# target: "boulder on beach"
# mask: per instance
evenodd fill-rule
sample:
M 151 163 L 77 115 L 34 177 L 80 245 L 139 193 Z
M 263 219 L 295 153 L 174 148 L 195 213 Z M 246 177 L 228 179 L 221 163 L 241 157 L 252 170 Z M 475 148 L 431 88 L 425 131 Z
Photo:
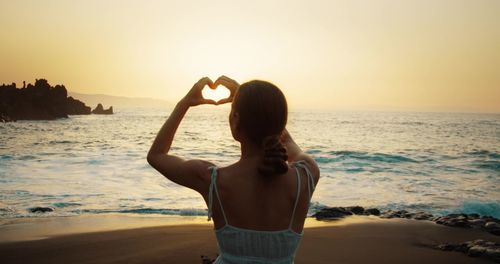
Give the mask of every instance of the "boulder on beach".
M 317 212 L 312 216 L 319 220 L 335 220 L 343 218 L 347 216 L 354 215 L 362 215 L 369 216 L 371 215 L 378 216 L 381 214 L 379 209 L 375 208 L 364 209 L 363 207 L 359 206 L 350 206 L 346 207 L 329 207 L 323 208 Z
M 350 215 L 354 214 L 345 208 L 341 207 L 330 207 L 328 208 L 324 208 L 317 212 L 313 215 L 317 220 L 335 220 L 343 218 Z
M 113 108 L 111 105 L 108 109 L 104 109 L 103 105 L 100 102 L 94 110 L 92 110 L 92 114 L 113 114 Z
M 90 108 L 87 109 L 84 103 L 72 98 L 67 98 L 67 88 L 63 85 L 51 86 L 46 79 L 37 79 L 34 84 L 29 84 L 22 88 L 17 88 L 15 83 L 8 85 L 4 84 L 0 85 L 0 122 L 6 122 L 18 120 L 51 120 L 59 118 L 66 118 L 70 114 L 90 114 Z
M 440 216 L 435 216 L 426 212 L 409 212 L 405 210 L 389 210 L 381 212 L 378 208 L 373 208 L 365 209 L 360 206 L 349 206 L 347 207 L 326 207 L 322 208 L 312 215 L 314 217 L 318 220 L 336 220 L 353 215 L 372 215 L 387 219 L 394 218 L 403 218 L 407 219 L 432 221 L 438 224 L 451 227 L 480 229 L 498 236 L 500 235 L 500 219 L 490 216 L 481 216 L 475 213 L 470 214 L 460 213 L 456 213 Z

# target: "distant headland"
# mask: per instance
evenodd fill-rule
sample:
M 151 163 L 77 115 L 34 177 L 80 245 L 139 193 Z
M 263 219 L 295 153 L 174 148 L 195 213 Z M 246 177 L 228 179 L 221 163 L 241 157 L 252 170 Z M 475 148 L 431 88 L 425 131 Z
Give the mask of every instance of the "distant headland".
M 20 120 L 53 120 L 59 118 L 66 118 L 70 115 L 87 115 L 92 113 L 97 114 L 112 114 L 112 107 L 105 111 L 101 105 L 92 111 L 90 107 L 85 104 L 85 103 L 70 96 L 68 98 L 68 91 L 64 85 L 59 85 L 51 86 L 46 79 L 36 79 L 35 84 L 27 84 L 23 82 L 23 88 L 17 88 L 15 83 L 9 84 L 4 84 L 0 85 L 0 122 L 6 122 Z

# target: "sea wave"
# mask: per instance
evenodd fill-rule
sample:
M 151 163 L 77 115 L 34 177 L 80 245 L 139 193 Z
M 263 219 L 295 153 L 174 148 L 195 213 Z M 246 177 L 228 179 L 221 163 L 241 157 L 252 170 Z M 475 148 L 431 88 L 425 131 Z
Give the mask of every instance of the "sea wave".
M 455 208 L 443 210 L 439 213 L 443 214 L 456 213 L 463 213 L 470 214 L 474 213 L 485 216 L 492 216 L 496 218 L 500 218 L 500 201 L 494 202 L 469 201 L 465 201 Z
M 52 205 L 57 208 L 61 208 L 77 206 L 81 206 L 83 205 L 79 203 L 69 202 L 56 202 L 58 203 L 53 203 Z
M 476 151 L 465 152 L 465 154 L 474 156 L 478 156 L 482 158 L 500 159 L 500 153 L 486 150 L 474 150 Z
M 348 160 L 356 160 L 369 162 L 392 163 L 420 163 L 416 160 L 403 155 L 392 154 L 380 153 L 375 152 L 375 153 L 366 152 L 358 151 L 353 151 L 343 150 L 341 151 L 331 151 L 327 153 L 328 155 L 327 157 L 321 156 L 315 158 L 318 163 L 323 163 L 338 162 Z

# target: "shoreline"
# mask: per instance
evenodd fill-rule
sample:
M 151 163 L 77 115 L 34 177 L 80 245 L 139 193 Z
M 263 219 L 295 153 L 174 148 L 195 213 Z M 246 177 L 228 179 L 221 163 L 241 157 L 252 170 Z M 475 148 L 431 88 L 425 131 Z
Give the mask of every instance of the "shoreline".
M 184 221 L 179 221 L 178 217 L 144 217 L 108 215 L 104 216 L 63 217 L 64 219 L 49 219 L 42 221 L 21 220 L 14 223 L 0 226 L 0 233 L 3 237 L 0 243 L 0 259 L 5 263 L 112 263 L 120 262 L 131 263 L 201 263 L 200 256 L 205 255 L 212 258 L 216 256 L 217 248 L 212 222 L 207 222 L 205 217 L 194 217 L 186 222 L 186 217 L 181 217 Z M 308 218 L 301 243 L 297 254 L 296 263 L 468 263 L 491 263 L 489 259 L 469 257 L 463 253 L 441 251 L 431 247 L 439 243 L 458 243 L 478 239 L 483 239 L 500 243 L 500 237 L 475 229 L 466 229 L 443 226 L 427 221 L 408 219 L 383 219 L 371 216 L 350 216 L 333 222 L 318 221 Z M 6 241 L 5 233 L 26 235 L 37 230 L 39 236 L 36 240 L 32 234 L 31 239 Z M 52 232 L 62 228 L 65 232 Z
M 90 215 L 66 216 L 51 216 L 35 218 L 25 218 L 3 219 L 0 223 L 0 244 L 5 243 L 37 240 L 48 239 L 55 237 L 79 234 L 104 232 L 155 227 L 188 226 L 193 225 L 205 226 L 213 228 L 213 221 L 208 221 L 206 216 L 148 215 L 124 214 L 100 214 L 96 215 L 88 214 Z M 321 221 L 310 217 L 306 218 L 305 228 L 329 226 L 337 226 L 358 223 L 362 223 L 379 220 L 378 217 L 353 216 L 336 221 Z

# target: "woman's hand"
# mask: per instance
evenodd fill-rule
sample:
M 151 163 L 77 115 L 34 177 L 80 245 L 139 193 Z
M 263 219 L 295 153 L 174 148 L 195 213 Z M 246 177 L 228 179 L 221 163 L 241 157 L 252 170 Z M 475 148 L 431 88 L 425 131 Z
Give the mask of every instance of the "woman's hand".
M 240 85 L 234 80 L 226 76 L 222 75 L 217 79 L 213 85 L 214 89 L 219 85 L 222 85 L 227 88 L 230 92 L 230 96 L 227 98 L 218 101 L 216 105 L 232 102 L 237 91 Z
M 187 105 L 188 106 L 196 106 L 202 104 L 211 104 L 216 105 L 217 103 L 216 101 L 209 99 L 207 99 L 203 98 L 202 93 L 203 88 L 207 85 L 210 89 L 215 89 L 216 86 L 214 84 L 210 78 L 206 77 L 205 77 L 203 78 L 202 78 L 196 83 L 194 85 L 188 93 L 181 101 L 183 103 Z

